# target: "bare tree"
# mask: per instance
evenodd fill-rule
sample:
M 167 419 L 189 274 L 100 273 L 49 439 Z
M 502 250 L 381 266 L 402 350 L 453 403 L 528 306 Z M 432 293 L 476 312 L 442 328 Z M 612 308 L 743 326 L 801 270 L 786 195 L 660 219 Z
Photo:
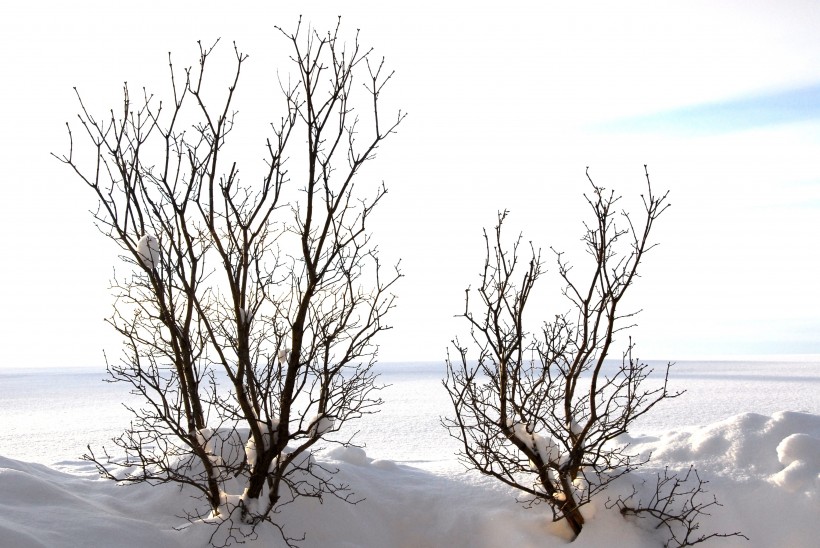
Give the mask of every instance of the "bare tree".
M 459 359 L 448 359 L 445 385 L 454 406 L 454 417 L 443 419 L 443 424 L 460 444 L 460 458 L 469 466 L 521 491 L 529 505 L 545 502 L 551 507 L 554 520 L 565 519 L 577 537 L 585 521 L 580 509 L 613 480 L 644 462 L 615 440 L 662 399 L 678 396 L 667 389 L 668 365 L 661 386 L 649 389 L 643 384 L 651 368 L 632 357 L 633 343 L 630 339 L 617 366 L 607 362 L 617 335 L 632 325 L 633 312 L 622 312 L 621 302 L 638 276 L 639 265 L 652 246 L 649 237 L 656 220 L 668 208 L 667 195 L 654 194 L 646 171 L 647 192 L 643 197 L 642 223 L 636 226 L 630 213 L 616 210 L 619 197 L 595 184 L 587 173 L 593 191 L 585 197 L 591 211 L 591 222 L 585 225 L 583 240 L 592 265 L 587 277 L 580 282 L 562 253 L 554 252 L 570 311 L 556 315 L 536 333 L 526 331 L 525 310 L 534 286 L 544 271 L 540 252 L 530 243 L 529 260 L 521 261 L 521 235 L 510 246 L 504 242 L 502 227 L 508 213 L 500 213 L 493 235 L 485 231 L 486 255 L 477 294 L 478 304 L 470 300 L 472 292 L 468 288 L 463 316 L 470 325 L 472 343 L 478 346 L 477 361 L 470 361 L 468 345 L 453 341 Z
M 274 523 L 291 543 L 273 516 L 296 497 L 330 494 L 349 499 L 350 491 L 310 457 L 320 439 L 330 439 L 348 422 L 373 411 L 380 402 L 373 366 L 378 352 L 374 337 L 389 328 L 384 319 L 394 305 L 393 286 L 401 276 L 398 267 L 385 271 L 368 229 L 371 215 L 387 192 L 383 184 L 368 189 L 355 185 L 363 165 L 373 159 L 382 141 L 395 132 L 405 115 L 401 112 L 387 120 L 379 108 L 381 95 L 392 74 L 356 38 L 348 45 L 339 35 L 339 26 L 324 35 L 300 22 L 294 33 L 278 29 L 290 47 L 295 76 L 279 80 L 283 111 L 263 146 L 267 157 L 258 178 L 244 181 L 227 147 L 236 118 L 235 94 L 247 56 L 234 45 L 235 70 L 222 95 L 205 87 L 205 70 L 217 44 L 200 48 L 198 66 L 179 73 L 169 59 L 172 100 L 161 102 L 145 91 L 136 101 L 125 84 L 122 110 L 97 118 L 80 99 L 79 122 L 92 154 L 81 157 L 69 125 L 70 152 L 57 157 L 77 174 L 98 199 L 94 217 L 100 231 L 120 247 L 127 273 L 115 275 L 112 285 L 117 299 L 109 323 L 125 338 L 123 358 L 107 365 L 112 381 L 129 383 L 145 404 L 133 410 L 133 425 L 115 441 L 126 457 L 87 454 L 105 476 L 135 482 L 188 484 L 203 493 L 209 512 L 191 511 L 191 517 L 209 516 L 228 526 L 228 535 L 243 534 L 242 524 Z M 229 492 L 234 480 L 239 479 L 239 493 Z
M 664 548 L 679 548 L 696 545 L 715 538 L 739 537 L 749 540 L 742 532 L 724 533 L 701 533 L 699 521 L 702 516 L 708 516 L 711 508 L 722 506 L 714 495 L 705 499 L 707 482 L 701 479 L 695 467 L 691 467 L 681 476 L 664 469 L 663 474 L 658 474 L 655 486 L 645 503 L 640 499 L 638 490 L 634 487 L 632 493 L 626 497 L 619 497 L 614 502 L 610 500 L 607 504 L 608 508 L 617 507 L 622 515 L 648 519 L 656 529 L 664 530 L 667 536 Z

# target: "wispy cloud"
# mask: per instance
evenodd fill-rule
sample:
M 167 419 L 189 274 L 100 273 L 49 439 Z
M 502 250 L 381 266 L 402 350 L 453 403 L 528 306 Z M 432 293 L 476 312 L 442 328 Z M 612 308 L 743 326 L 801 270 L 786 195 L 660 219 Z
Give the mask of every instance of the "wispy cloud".
M 599 125 L 595 128 L 608 132 L 653 133 L 657 132 L 702 135 L 713 135 L 753 129 L 761 127 L 815 120 L 820 120 L 820 83 L 807 87 L 795 88 L 774 93 L 748 96 L 730 100 L 696 105 L 639 116 L 628 117 Z

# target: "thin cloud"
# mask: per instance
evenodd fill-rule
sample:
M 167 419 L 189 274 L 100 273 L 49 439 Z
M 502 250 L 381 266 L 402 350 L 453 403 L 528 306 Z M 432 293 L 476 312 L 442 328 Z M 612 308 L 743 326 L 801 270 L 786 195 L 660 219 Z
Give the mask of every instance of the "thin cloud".
M 625 118 L 597 126 L 597 129 L 607 132 L 656 133 L 660 132 L 696 135 L 715 135 L 748 130 L 768 126 L 820 120 L 820 83 L 808 87 L 796 88 L 775 93 L 743 97 L 731 100 L 702 104 L 659 112 L 648 115 Z

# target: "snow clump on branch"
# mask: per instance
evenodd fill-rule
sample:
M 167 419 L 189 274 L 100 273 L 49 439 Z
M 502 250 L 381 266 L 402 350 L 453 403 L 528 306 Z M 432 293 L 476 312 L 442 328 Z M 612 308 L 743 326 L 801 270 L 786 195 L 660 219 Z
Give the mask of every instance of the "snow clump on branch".
M 159 263 L 160 257 L 160 253 L 158 241 L 153 235 L 145 234 L 139 241 L 137 245 L 137 252 L 142 265 L 149 269 L 153 269 Z
M 523 424 L 518 422 L 508 421 L 508 425 L 512 430 L 514 437 L 530 447 L 541 457 L 544 462 L 558 462 L 560 455 L 560 449 L 558 444 L 551 436 L 543 436 L 534 432 L 530 425 Z
M 328 416 L 316 415 L 310 421 L 308 429 L 311 435 L 317 436 L 321 436 L 332 430 L 335 425 L 335 421 L 333 417 Z
M 259 420 L 259 427 L 263 442 L 265 446 L 262 451 L 264 451 L 271 447 L 276 441 L 276 431 L 279 425 L 278 421 L 274 420 L 272 422 L 272 431 L 268 429 L 268 425 Z M 253 435 L 250 432 L 245 447 L 245 452 L 249 468 L 253 470 L 257 457 L 257 446 Z

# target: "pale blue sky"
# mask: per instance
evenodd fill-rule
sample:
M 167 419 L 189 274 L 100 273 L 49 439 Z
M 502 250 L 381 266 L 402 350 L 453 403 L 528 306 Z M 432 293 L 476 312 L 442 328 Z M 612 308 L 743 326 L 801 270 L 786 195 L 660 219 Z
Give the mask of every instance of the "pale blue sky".
M 766 127 L 817 121 L 820 117 L 820 83 L 811 86 L 792 88 L 770 93 L 743 95 L 714 102 L 702 103 L 615 120 L 589 129 L 617 133 L 663 133 L 676 134 L 694 137 L 746 131 Z
M 226 60 L 231 40 L 251 55 L 240 85 L 238 126 L 247 131 L 250 160 L 242 169 L 249 177 L 261 167 L 264 124 L 277 116 L 273 70 L 282 68 L 285 45 L 272 26 L 293 27 L 299 13 L 322 29 L 343 14 L 343 29 L 361 28 L 361 39 L 397 71 L 384 101 L 410 113 L 399 134 L 385 143 L 367 175 L 384 179 L 390 190 L 374 229 L 385 260 L 401 258 L 405 274 L 390 331 L 381 339 L 384 360 L 441 360 L 450 339 L 467 331 L 453 316 L 462 310 L 463 289 L 474 282 L 481 263 L 481 228 L 492 224 L 498 208 L 511 210 L 511 225 L 543 248 L 578 249 L 586 165 L 599 185 L 620 190 L 633 205 L 643 188 L 643 165 L 647 163 L 656 189 L 669 189 L 672 207 L 656 227 L 660 246 L 649 255 L 629 306 L 642 309 L 634 335 L 641 356 L 659 358 L 772 354 L 820 353 L 820 245 L 820 32 L 820 11 L 812 1 L 581 2 L 449 3 L 427 0 L 401 6 L 380 2 L 311 2 L 304 7 L 272 7 L 273 3 L 151 2 L 129 5 L 107 2 L 34 2 L 0 7 L 0 121 L 0 228 L 5 236 L 0 288 L 5 313 L 0 321 L 0 367 L 99 365 L 103 348 L 116 355 L 119 343 L 101 319 L 111 311 L 107 285 L 114 263 L 114 248 L 94 230 L 88 211 L 94 204 L 91 194 L 48 154 L 66 150 L 65 124 L 77 111 L 72 85 L 99 111 L 118 105 L 122 81 L 166 93 L 168 50 L 182 65 L 196 62 L 196 40 L 224 39 Z M 530 315 L 534 324 L 563 310 L 551 265 Z

